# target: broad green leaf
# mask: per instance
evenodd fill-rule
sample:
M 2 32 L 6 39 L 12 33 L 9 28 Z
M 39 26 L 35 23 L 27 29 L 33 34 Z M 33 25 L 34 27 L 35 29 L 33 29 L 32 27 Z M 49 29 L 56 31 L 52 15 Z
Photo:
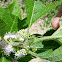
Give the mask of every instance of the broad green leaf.
M 21 9 L 18 4 L 17 0 L 13 0 L 15 1 L 11 4 L 10 4 L 8 8 L 9 8 L 10 13 L 16 16 L 21 20 L 22 18 L 21 13 Z
M 33 20 L 32 19 L 34 10 L 34 4 L 33 0 L 26 0 L 26 4 L 27 16 L 27 20 L 28 18 L 27 22 L 28 20 L 27 24 L 31 23 L 29 22 Z
M 6 57 L 1 57 L 0 60 L 0 62 L 11 62 L 11 61 L 5 58 Z
M 58 30 L 53 33 L 52 36 L 45 36 L 36 40 L 32 41 L 35 43 L 37 43 L 41 41 L 48 40 L 53 40 L 57 41 L 61 46 L 62 44 L 62 25 Z
M 6 24 L 4 21 L 0 20 L 0 36 L 3 37 L 6 32 L 7 25 Z
M 60 36 L 60 38 L 56 39 L 55 39 L 58 43 L 62 45 L 62 37 L 61 39 L 62 35 L 62 25 L 57 31 L 52 34 L 52 36 Z
M 15 16 L 13 19 L 10 13 L 8 8 L 0 8 L 0 19 L 4 21 L 6 23 L 7 27 L 7 28 L 6 32 L 11 31 L 11 32 L 16 31 L 18 30 L 17 25 L 17 21 Z M 15 22 L 15 20 L 16 20 L 16 21 Z M 2 27 L 2 29 L 3 29 L 3 28 Z
M 50 5 L 45 5 L 40 2 L 37 1 L 33 2 L 33 0 L 26 0 L 26 4 L 27 14 L 27 21 L 26 22 L 29 26 L 29 22 L 31 25 L 41 17 L 47 13 L 48 12 L 55 8 L 57 6 L 61 4 L 62 2 L 62 0 L 52 3 L 48 4 Z
M 61 16 L 60 24 L 60 28 L 55 32 L 54 32 L 52 36 L 62 36 L 62 18 Z M 59 42 L 62 46 L 62 38 L 58 38 L 60 39 L 56 39 L 58 43 Z
M 43 46 L 42 42 L 37 43 L 33 44 L 29 47 L 36 48 L 43 48 L 44 44 Z
M 60 47 L 55 50 L 50 54 L 43 57 L 44 58 L 48 59 L 48 60 L 53 62 L 62 60 L 62 46 Z
M 42 58 L 48 55 L 49 53 L 50 55 L 53 51 L 54 50 L 50 49 L 46 51 L 38 54 L 36 55 L 39 56 L 41 58 Z

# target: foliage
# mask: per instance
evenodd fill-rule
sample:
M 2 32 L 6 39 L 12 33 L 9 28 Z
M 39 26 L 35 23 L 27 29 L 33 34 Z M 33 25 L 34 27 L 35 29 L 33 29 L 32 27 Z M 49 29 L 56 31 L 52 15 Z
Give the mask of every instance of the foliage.
M 56 32 L 54 29 L 52 33 L 51 30 L 49 31 L 45 34 L 44 35 L 40 35 L 36 34 L 32 35 L 29 33 L 29 30 L 32 24 L 36 21 L 41 17 L 42 17 L 50 11 L 62 3 L 62 0 L 56 2 L 50 3 L 47 5 L 44 4 L 39 1 L 28 0 L 24 1 L 26 2 L 26 7 L 27 17 L 23 19 L 22 20 L 21 9 L 18 4 L 17 0 L 14 0 L 14 2 L 10 4 L 7 8 L 0 8 L 0 35 L 2 38 L 0 41 L 1 41 L 0 44 L 1 51 L 0 54 L 1 54 L 0 58 L 1 56 L 0 61 L 2 62 L 6 62 L 4 61 L 8 62 L 12 62 L 13 59 L 16 59 L 14 60 L 21 62 L 19 61 L 26 62 L 27 62 L 32 59 L 32 55 L 34 57 L 40 57 L 42 59 L 49 60 L 50 62 L 61 61 L 62 59 L 62 45 L 61 47 L 62 43 L 62 26 L 61 26 L 60 27 Z M 27 26 L 28 28 L 28 30 L 26 34 L 24 31 L 24 30 Z M 60 21 L 60 25 L 61 25 L 62 21 L 61 23 Z M 27 61 L 22 60 L 24 59 Z
M 0 60 L 0 62 L 12 62 L 8 60 L 5 58 L 5 57 L 1 57 Z

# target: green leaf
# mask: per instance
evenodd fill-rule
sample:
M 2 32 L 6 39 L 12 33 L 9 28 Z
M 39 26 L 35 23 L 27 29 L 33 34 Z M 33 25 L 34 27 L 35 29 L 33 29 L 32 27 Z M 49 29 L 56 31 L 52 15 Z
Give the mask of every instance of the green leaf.
M 7 25 L 6 24 L 4 21 L 0 20 L 0 36 L 3 37 L 6 32 Z
M 42 42 L 37 43 L 33 44 L 29 47 L 36 48 L 43 48 L 44 44 L 43 46 Z
M 62 46 L 60 47 L 55 50 L 50 54 L 46 56 L 43 57 L 49 60 L 49 61 L 53 61 L 53 62 L 62 60 Z
M 31 25 L 41 17 L 47 13 L 48 12 L 55 8 L 57 6 L 61 4 L 62 2 L 62 0 L 52 3 L 48 4 L 50 5 L 45 5 L 40 2 L 37 1 L 33 2 L 33 0 L 26 0 L 26 4 L 27 14 L 27 21 L 26 22 L 29 26 L 29 22 Z
M 18 4 L 17 0 L 16 0 L 11 4 L 10 4 L 8 8 L 9 8 L 10 13 L 16 16 L 21 20 L 22 18 L 21 13 L 21 9 Z
M 62 25 L 57 31 L 52 34 L 52 36 L 60 36 L 61 37 L 62 35 Z M 62 38 L 58 38 L 59 39 L 55 39 L 58 43 L 62 45 Z
M 1 57 L 0 60 L 0 62 L 11 62 L 11 61 L 5 58 L 6 57 Z
M 54 50 L 50 49 L 46 51 L 38 54 L 36 55 L 39 56 L 41 58 L 42 58 L 48 55 L 49 53 L 50 55 L 53 51 Z
M 7 27 L 6 33 L 7 32 L 11 30 L 11 32 L 16 31 L 18 30 L 17 25 L 17 21 L 15 16 L 13 19 L 10 13 L 8 8 L 0 8 L 0 19 L 4 21 L 6 23 Z
M 41 41 L 48 40 L 54 40 L 60 44 L 61 46 L 62 44 L 62 26 L 50 36 L 45 36 L 36 40 L 32 41 L 35 43 L 37 43 Z
M 53 34 L 52 36 L 62 36 L 62 18 L 61 16 L 60 24 L 60 28 L 54 33 Z M 57 42 L 62 45 L 62 38 L 58 38 L 60 39 L 56 39 Z
M 34 9 L 34 4 L 33 0 L 26 0 L 26 4 L 27 14 L 27 19 L 29 19 L 25 22 L 28 24 L 31 22 L 29 21 L 33 21 L 32 20 Z M 27 23 L 27 21 L 28 21 L 28 22 Z

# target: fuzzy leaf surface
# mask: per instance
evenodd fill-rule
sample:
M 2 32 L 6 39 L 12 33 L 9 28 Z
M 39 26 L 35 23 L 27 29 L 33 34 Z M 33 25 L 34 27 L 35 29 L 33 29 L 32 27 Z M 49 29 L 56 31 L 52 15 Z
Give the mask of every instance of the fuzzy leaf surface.
M 48 59 L 48 60 L 53 62 L 57 61 L 61 61 L 62 59 L 62 46 L 60 47 L 55 50 L 50 54 L 43 57 L 44 58 Z
M 31 47 L 36 48 L 43 48 L 44 44 L 43 46 L 42 42 L 37 43 L 33 44 L 32 43 Z
M 54 32 L 52 36 L 62 36 L 62 26 L 55 32 Z M 55 40 L 57 41 L 57 42 L 62 45 L 62 38 L 59 38 Z
M 50 5 L 45 5 L 40 2 L 36 1 L 35 2 L 32 0 L 26 0 L 26 4 L 27 14 L 27 21 L 26 22 L 29 26 L 29 22 L 31 25 L 41 17 L 47 13 L 48 12 L 55 8 L 57 6 L 61 4 L 62 2 L 62 0 L 52 3 L 48 4 Z
M 17 16 L 21 21 L 22 18 L 21 13 L 21 9 L 18 4 L 17 0 L 13 0 L 15 1 L 13 3 L 8 6 L 10 7 L 8 7 L 11 14 Z
M 42 58 L 48 55 L 49 53 L 50 55 L 53 51 L 54 50 L 50 49 L 46 51 L 41 53 L 37 54 L 40 58 Z
M 15 31 L 17 31 L 18 30 L 17 25 L 17 21 L 13 21 L 15 20 L 12 18 L 8 8 L 0 8 L 0 19 L 2 20 L 6 23 L 7 27 L 7 28 L 6 32 L 10 31 L 12 27 L 12 32 Z
M 6 32 L 7 26 L 5 22 L 1 20 L 0 21 L 0 36 L 3 37 Z

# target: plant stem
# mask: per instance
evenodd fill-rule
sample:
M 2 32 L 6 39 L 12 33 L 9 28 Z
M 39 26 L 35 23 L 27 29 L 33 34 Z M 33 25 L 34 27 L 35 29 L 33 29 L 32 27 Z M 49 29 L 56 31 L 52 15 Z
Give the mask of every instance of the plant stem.
M 27 31 L 29 37 L 29 30 L 31 26 L 32 22 L 33 15 L 34 11 L 35 4 L 34 4 L 32 13 L 29 26 L 28 25 L 28 30 Z
M 9 42 L 10 45 L 17 47 L 24 47 L 22 45 L 24 44 L 20 42 Z
M 36 57 L 38 57 L 36 53 L 29 51 L 30 54 Z
M 10 30 L 10 33 L 12 31 L 16 18 L 16 16 L 15 16 L 12 26 Z
M 43 37 L 39 39 L 35 40 L 34 39 L 34 43 L 36 43 L 44 40 L 48 40 L 57 39 L 62 38 L 62 36 L 45 36 L 47 37 Z
M 29 30 L 31 26 L 32 22 L 33 15 L 35 4 L 34 4 L 32 13 L 29 26 L 28 25 L 27 34 L 27 41 L 25 41 L 26 45 L 29 45 L 28 40 L 29 34 L 30 36 Z

